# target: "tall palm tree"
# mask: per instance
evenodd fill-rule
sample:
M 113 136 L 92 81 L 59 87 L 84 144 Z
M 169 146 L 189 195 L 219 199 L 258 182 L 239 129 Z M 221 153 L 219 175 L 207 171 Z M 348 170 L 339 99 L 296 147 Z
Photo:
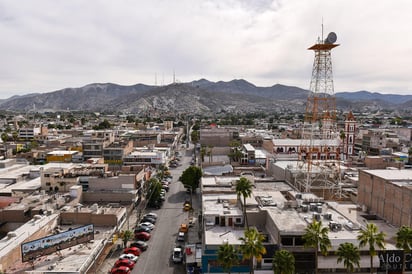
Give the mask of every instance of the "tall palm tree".
M 294 274 L 295 272 L 295 259 L 293 255 L 293 254 L 286 250 L 279 250 L 275 252 L 273 259 L 273 266 L 274 274 Z
M 318 273 L 318 251 L 320 250 L 321 254 L 327 256 L 328 250 L 331 246 L 331 242 L 328 236 L 329 228 L 327 227 L 322 227 L 322 222 L 317 222 L 314 218 L 313 222 L 308 225 L 305 230 L 305 233 L 302 237 L 304 241 L 304 247 L 311 247 L 315 249 L 315 256 L 316 260 L 315 273 Z
M 229 273 L 230 274 L 232 266 L 237 265 L 239 262 L 239 256 L 238 252 L 234 246 L 227 243 L 226 243 L 218 247 L 217 260 L 219 264 L 220 265 L 221 265 L 224 271 Z
M 373 272 L 373 256 L 377 255 L 376 248 L 383 249 L 385 248 L 384 236 L 385 238 L 385 233 L 381 232 L 378 231 L 378 227 L 374 224 L 372 223 L 368 223 L 370 224 L 367 224 L 366 228 L 360 230 L 357 238 L 359 241 L 359 247 L 361 248 L 367 245 L 368 245 L 369 249 L 370 259 L 370 273 L 372 274 Z
M 411 252 L 412 246 L 412 228 L 407 226 L 402 226 L 398 231 L 396 234 L 396 247 L 404 250 L 403 255 L 402 273 L 406 272 L 405 271 L 406 259 L 406 254 Z
M 253 260 L 255 257 L 258 262 L 261 261 L 263 255 L 266 254 L 266 249 L 263 244 L 264 236 L 258 232 L 255 228 L 250 228 L 252 229 L 246 229 L 244 233 L 244 237 L 239 238 L 243 243 L 239 248 L 242 254 L 244 259 L 248 259 L 250 263 L 249 267 L 250 269 L 250 273 L 254 274 L 254 269 Z
M 247 229 L 249 228 L 246 213 L 246 199 L 247 197 L 251 197 L 252 191 L 252 184 L 247 178 L 243 177 L 242 177 L 237 181 L 236 188 L 236 192 L 238 196 L 239 199 L 241 195 L 243 198 L 243 203 L 242 205 L 243 213 L 245 221 L 245 225 Z
M 354 271 L 354 266 L 360 267 L 360 253 L 358 247 L 351 243 L 346 242 L 339 245 L 337 252 L 336 250 L 336 254 L 338 257 L 337 262 L 338 264 L 342 262 L 343 261 L 344 266 L 346 269 L 348 274 Z

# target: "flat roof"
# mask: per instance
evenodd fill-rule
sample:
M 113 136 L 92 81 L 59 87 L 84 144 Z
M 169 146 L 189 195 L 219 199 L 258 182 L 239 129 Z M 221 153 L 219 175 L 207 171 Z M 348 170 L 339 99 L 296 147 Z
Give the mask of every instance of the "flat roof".
M 47 153 L 47 155 L 52 155 L 61 156 L 69 154 L 73 155 L 79 153 L 78 151 L 61 150 L 55 150 L 57 151 L 52 151 Z
M 384 179 L 390 181 L 411 181 L 412 179 L 412 169 L 376 169 L 372 170 L 363 170 L 361 171 Z
M 339 146 L 340 144 L 340 140 L 338 139 L 316 139 L 312 140 L 308 139 L 272 139 L 273 144 L 276 146 L 307 146 L 311 145 L 316 146 L 326 146 L 324 145 Z
M 208 226 L 210 227 L 205 227 L 205 245 L 210 246 L 216 246 L 216 248 L 221 245 L 227 242 L 230 244 L 235 245 L 242 245 L 242 241 L 238 239 L 245 236 L 244 235 L 244 228 L 236 228 L 225 226 Z

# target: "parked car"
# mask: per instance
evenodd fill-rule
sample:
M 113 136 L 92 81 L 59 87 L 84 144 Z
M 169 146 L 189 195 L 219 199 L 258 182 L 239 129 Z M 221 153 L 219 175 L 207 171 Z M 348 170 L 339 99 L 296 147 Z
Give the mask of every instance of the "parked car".
M 131 253 L 123 253 L 125 254 L 121 254 L 119 257 L 119 259 L 127 259 L 133 261 L 135 264 L 138 261 L 139 257 Z
M 142 252 L 139 248 L 135 247 L 127 247 L 129 248 L 125 248 L 123 251 L 124 254 L 132 254 L 136 256 L 140 256 L 141 252 Z
M 170 189 L 168 185 L 162 185 L 162 189 L 163 189 L 167 192 L 169 192 L 169 188 Z
M 149 222 L 142 222 L 140 223 L 139 223 L 138 227 L 147 227 L 151 230 L 153 230 L 155 227 L 155 225 Z
M 134 233 L 143 232 L 150 233 L 151 231 L 152 230 L 148 227 L 144 226 L 139 226 L 134 229 Z
M 178 232 L 177 240 L 180 241 L 185 241 L 185 232 Z
M 156 213 L 150 212 L 148 214 L 147 212 L 144 216 L 143 214 L 143 217 L 149 217 L 157 220 L 158 216 Z
M 123 266 L 127 267 L 132 270 L 134 268 L 135 264 L 133 261 L 126 259 L 119 259 L 115 262 L 114 267 L 118 267 Z
M 144 217 L 143 217 L 141 221 L 144 222 L 149 222 L 153 224 L 157 223 L 156 222 L 156 219 L 152 218 L 148 216 Z
M 117 267 L 113 267 L 110 272 L 110 274 L 130 274 L 131 272 L 130 268 L 126 266 L 121 266 Z
M 151 236 L 152 235 L 146 232 L 138 232 L 136 233 L 135 234 L 135 239 L 138 240 L 146 241 L 150 240 Z
M 183 261 L 183 251 L 182 247 L 178 246 L 174 248 L 172 252 L 172 259 L 173 263 L 182 263 Z
M 132 243 L 131 242 L 130 247 L 136 247 L 140 249 L 142 251 L 146 251 L 148 247 L 148 244 L 146 242 L 142 241 L 137 241 Z

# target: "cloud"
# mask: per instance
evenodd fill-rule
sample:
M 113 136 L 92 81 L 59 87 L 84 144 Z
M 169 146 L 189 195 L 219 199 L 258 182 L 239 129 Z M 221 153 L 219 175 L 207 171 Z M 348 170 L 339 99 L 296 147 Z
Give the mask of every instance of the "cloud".
M 117 1 L 103 0 L 92 1 L 64 0 L 14 1 L 0 0 L 0 34 L 3 38 L 0 44 L 0 57 L 3 64 L 0 68 L 0 97 L 5 98 L 17 93 L 43 92 L 84 85 L 94 82 L 112 82 L 120 84 L 151 83 L 170 83 L 174 70 L 179 81 L 191 81 L 201 77 L 216 81 L 242 78 L 261 86 L 268 86 L 278 83 L 309 88 L 314 53 L 307 50 L 321 34 L 321 25 L 323 17 L 324 35 L 331 31 L 337 32 L 339 46 L 332 51 L 335 91 L 369 90 L 385 93 L 411 92 L 409 76 L 412 66 L 408 60 L 412 53 L 411 26 L 408 21 L 412 3 L 397 0 L 396 5 L 388 1 L 324 0 L 305 1 L 295 0 L 272 1 L 268 0 L 251 1 L 245 0 L 189 0 L 173 1 L 159 0 L 143 1 L 121 0 Z

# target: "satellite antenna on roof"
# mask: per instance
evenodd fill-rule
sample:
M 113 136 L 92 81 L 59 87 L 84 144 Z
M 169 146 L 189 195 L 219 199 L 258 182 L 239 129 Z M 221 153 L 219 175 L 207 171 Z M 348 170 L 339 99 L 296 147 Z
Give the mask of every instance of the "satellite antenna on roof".
M 337 38 L 337 36 L 335 32 L 330 32 L 324 42 L 326 44 L 332 44 L 336 42 Z

